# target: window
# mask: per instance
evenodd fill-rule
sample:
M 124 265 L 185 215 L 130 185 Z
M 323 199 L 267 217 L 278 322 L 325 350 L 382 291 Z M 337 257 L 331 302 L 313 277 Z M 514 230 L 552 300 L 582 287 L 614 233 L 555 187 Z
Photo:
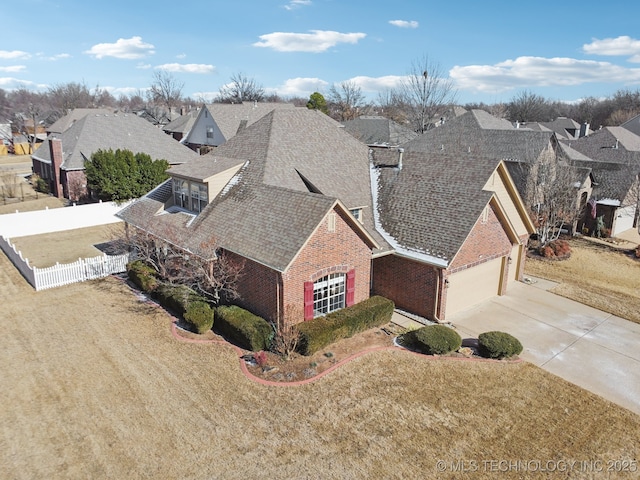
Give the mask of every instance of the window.
M 355 270 L 351 270 L 346 273 L 333 273 L 325 276 L 313 282 L 305 282 L 304 287 L 304 320 L 310 320 L 319 316 L 327 314 L 340 309 L 354 304 L 355 296 Z
M 351 214 L 361 223 L 362 223 L 362 209 L 360 208 L 356 208 L 358 209 L 354 209 L 350 210 Z
M 208 196 L 207 189 L 206 185 L 197 183 L 191 183 L 191 210 L 198 213 L 202 211 L 208 202 Z
M 485 224 L 488 222 L 489 212 L 489 207 L 487 204 L 483 210 L 481 218 L 481 223 Z
M 174 204 L 179 207 L 198 213 L 204 209 L 208 202 L 208 193 L 207 186 L 208 185 L 175 178 L 173 179 Z
M 214 127 L 210 126 L 211 127 L 206 127 L 206 136 L 207 138 L 212 139 L 214 136 Z
M 346 291 L 346 278 L 345 274 L 335 273 L 322 278 L 313 283 L 313 302 L 313 312 L 315 317 L 329 313 L 344 308 L 346 299 L 345 295 Z
M 177 206 L 188 209 L 189 207 L 189 198 L 188 181 L 174 178 L 173 180 L 174 200 L 174 204 Z

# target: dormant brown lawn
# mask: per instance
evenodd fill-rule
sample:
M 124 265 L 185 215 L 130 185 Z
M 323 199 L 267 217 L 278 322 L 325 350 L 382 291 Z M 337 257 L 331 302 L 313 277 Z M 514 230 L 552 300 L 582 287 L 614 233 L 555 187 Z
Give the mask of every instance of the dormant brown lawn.
M 35 293 L 5 257 L 0 254 L 0 325 L 3 333 L 0 342 L 0 470 L 3 478 L 226 478 L 566 478 L 585 478 L 584 472 L 567 470 L 565 462 L 589 462 L 585 468 L 615 468 L 610 472 L 600 472 L 596 478 L 633 478 L 633 473 L 615 471 L 637 460 L 640 417 L 526 363 L 474 362 L 423 358 L 401 351 L 373 353 L 357 359 L 312 384 L 298 387 L 265 387 L 242 375 L 235 350 L 224 345 L 197 345 L 176 340 L 170 333 L 171 318 L 162 310 L 140 301 L 122 281 L 112 278 Z M 541 474 L 522 471 L 527 466 L 536 469 L 564 465 L 564 471 Z M 501 472 L 499 461 L 521 461 L 511 472 Z M 452 470 L 476 465 L 476 471 L 465 475 Z
M 640 324 L 640 261 L 627 251 L 618 249 L 611 246 L 586 239 L 575 238 L 569 241 L 573 252 L 568 260 L 555 261 L 533 258 L 528 258 L 525 264 L 526 274 L 552 280 L 561 283 L 552 292 Z

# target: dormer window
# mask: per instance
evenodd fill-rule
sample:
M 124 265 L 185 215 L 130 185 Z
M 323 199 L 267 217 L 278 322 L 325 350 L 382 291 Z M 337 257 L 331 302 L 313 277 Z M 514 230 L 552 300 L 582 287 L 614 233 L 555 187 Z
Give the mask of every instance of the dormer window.
M 357 221 L 358 220 L 361 224 L 363 220 L 362 217 L 362 208 L 359 208 L 355 209 L 351 209 L 350 212 L 354 217 Z
M 173 179 L 174 204 L 179 207 L 193 212 L 198 213 L 204 209 L 208 202 L 208 189 L 206 184 L 175 178 Z

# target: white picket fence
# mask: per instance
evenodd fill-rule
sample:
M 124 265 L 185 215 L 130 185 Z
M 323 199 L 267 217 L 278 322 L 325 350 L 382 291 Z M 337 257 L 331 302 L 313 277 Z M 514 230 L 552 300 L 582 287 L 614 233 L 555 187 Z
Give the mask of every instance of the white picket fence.
M 57 263 L 53 266 L 42 268 L 30 266 L 28 262 L 9 240 L 0 235 L 0 247 L 14 264 L 29 283 L 38 291 L 84 281 L 105 277 L 112 274 L 124 272 L 130 257 L 129 253 L 118 255 L 103 255 L 91 258 L 79 259 L 75 262 L 66 264 Z

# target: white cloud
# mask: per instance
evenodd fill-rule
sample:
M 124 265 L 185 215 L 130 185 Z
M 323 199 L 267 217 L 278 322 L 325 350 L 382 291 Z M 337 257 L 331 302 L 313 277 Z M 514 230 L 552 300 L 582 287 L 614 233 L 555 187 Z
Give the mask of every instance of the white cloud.
M 22 65 L 13 65 L 15 66 L 0 67 L 0 72 L 13 73 L 17 73 L 26 70 L 26 66 Z
M 340 43 L 346 43 L 355 44 L 361 39 L 367 36 L 363 33 L 342 33 L 333 31 L 311 30 L 311 33 L 294 33 L 278 32 L 262 35 L 259 37 L 261 41 L 253 44 L 253 46 L 260 47 L 271 48 L 277 51 L 286 52 L 323 52 Z
M 153 68 L 160 70 L 164 70 L 170 72 L 178 72 L 191 73 L 204 74 L 211 73 L 215 71 L 215 67 L 213 65 L 199 64 L 188 64 L 170 63 L 156 66 Z
M 309 0 L 290 0 L 289 4 L 284 5 L 284 8 L 288 10 L 292 10 L 303 6 L 311 5 L 313 1 Z
M 353 82 L 365 92 L 380 92 L 386 90 L 397 88 L 405 77 L 390 75 L 388 76 L 377 77 L 357 76 L 346 81 Z
M 143 69 L 143 70 L 147 69 L 151 69 L 152 67 L 152 65 L 150 64 L 146 64 L 142 62 L 139 62 L 136 66 L 137 69 Z
M 151 55 L 155 53 L 154 45 L 143 42 L 141 36 L 135 36 L 129 39 L 119 39 L 114 43 L 102 43 L 94 45 L 84 53 L 94 56 L 99 59 L 106 57 L 113 57 L 123 59 L 139 59 Z
M 28 87 L 42 89 L 48 88 L 48 84 L 39 84 L 35 82 L 27 80 L 19 79 L 11 77 L 0 77 L 0 87 L 5 88 L 9 90 L 23 88 Z
M 36 54 L 37 58 L 42 60 L 49 61 L 55 61 L 72 57 L 71 55 L 66 53 L 58 54 L 50 56 L 46 56 L 42 53 L 40 52 Z
M 298 77 L 296 78 L 288 79 L 280 86 L 273 88 L 267 88 L 264 90 L 268 93 L 276 93 L 282 96 L 289 96 L 306 97 L 317 91 L 320 92 L 328 87 L 329 83 L 319 78 L 308 78 Z
M 628 36 L 621 36 L 616 38 L 595 39 L 589 44 L 585 44 L 582 48 L 585 53 L 597 55 L 616 56 L 630 56 L 629 61 L 637 63 L 640 63 L 640 40 L 634 39 Z
M 218 91 L 214 92 L 194 92 L 191 96 L 191 98 L 195 99 L 196 101 L 200 101 L 206 103 L 212 102 L 218 97 L 219 93 Z
M 419 24 L 417 21 L 394 20 L 393 20 L 388 21 L 390 24 L 400 28 L 411 28 L 413 29 L 418 28 Z
M 482 92 L 499 92 L 522 87 L 573 86 L 587 83 L 602 82 L 640 82 L 640 69 L 630 69 L 609 63 L 574 59 L 570 58 L 546 58 L 525 56 L 491 65 L 454 66 L 449 73 L 459 89 Z
M 31 57 L 31 54 L 27 53 L 27 52 L 15 50 L 13 51 L 0 50 L 0 59 L 27 59 Z
M 182 59 L 186 58 L 186 53 L 182 53 L 175 56 L 177 57 L 175 58 Z

